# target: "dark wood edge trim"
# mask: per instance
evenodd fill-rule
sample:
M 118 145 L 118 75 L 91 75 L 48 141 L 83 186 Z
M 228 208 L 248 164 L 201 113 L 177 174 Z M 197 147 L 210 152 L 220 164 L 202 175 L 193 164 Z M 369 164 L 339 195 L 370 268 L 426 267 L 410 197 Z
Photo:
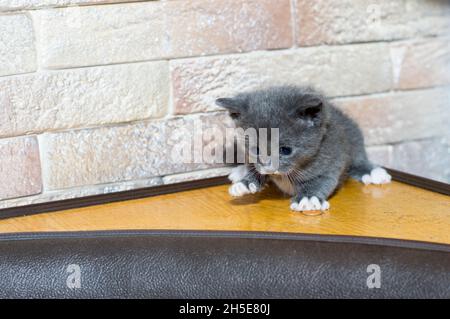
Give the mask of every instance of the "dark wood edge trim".
M 110 203 L 154 196 L 201 188 L 222 185 L 228 183 L 227 177 L 218 177 L 192 181 L 163 185 L 155 186 L 132 190 L 118 192 L 57 201 L 0 209 L 0 219 L 30 215 L 40 213 L 44 213 L 83 207 Z M 387 169 L 392 176 L 394 180 L 443 194 L 450 195 L 450 186 L 447 184 L 402 172 L 390 169 Z
M 387 170 L 394 180 L 400 182 L 418 187 L 432 191 L 450 196 L 450 185 L 445 183 L 414 175 L 392 169 L 386 168 Z
M 417 249 L 450 253 L 450 244 L 391 238 L 343 235 L 311 234 L 303 233 L 281 232 L 255 231 L 227 231 L 205 230 L 134 230 L 109 230 L 87 231 L 51 232 L 40 232 L 8 233 L 0 234 L 0 245 L 2 242 L 36 240 L 59 239 L 88 239 L 111 238 L 140 237 L 162 237 L 185 238 L 213 238 L 236 239 L 277 240 L 311 241 L 318 242 L 371 245 L 403 248 L 410 249 Z

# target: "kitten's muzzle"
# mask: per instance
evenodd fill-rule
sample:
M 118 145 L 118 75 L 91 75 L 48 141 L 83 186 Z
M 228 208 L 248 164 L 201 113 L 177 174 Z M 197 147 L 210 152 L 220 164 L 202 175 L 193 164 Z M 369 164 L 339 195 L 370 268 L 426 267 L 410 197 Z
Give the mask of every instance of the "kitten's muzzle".
M 265 166 L 259 165 L 258 170 L 261 174 L 268 175 L 270 174 L 277 175 L 281 174 L 278 169 L 271 166 Z
M 266 155 L 260 154 L 256 148 L 252 148 L 254 149 L 250 149 L 248 154 L 250 163 L 256 164 L 256 167 L 258 171 L 262 174 L 275 174 L 277 175 L 282 173 L 279 170 L 278 163 L 278 159 L 272 159 L 271 155 Z

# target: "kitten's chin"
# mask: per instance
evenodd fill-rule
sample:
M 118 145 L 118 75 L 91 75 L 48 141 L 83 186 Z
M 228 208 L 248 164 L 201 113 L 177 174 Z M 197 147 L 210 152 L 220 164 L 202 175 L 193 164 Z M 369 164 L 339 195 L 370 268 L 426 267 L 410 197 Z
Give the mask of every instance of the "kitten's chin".
M 265 175 L 283 175 L 284 173 L 279 170 L 264 168 L 266 167 L 261 167 L 257 168 L 257 170 L 260 174 Z

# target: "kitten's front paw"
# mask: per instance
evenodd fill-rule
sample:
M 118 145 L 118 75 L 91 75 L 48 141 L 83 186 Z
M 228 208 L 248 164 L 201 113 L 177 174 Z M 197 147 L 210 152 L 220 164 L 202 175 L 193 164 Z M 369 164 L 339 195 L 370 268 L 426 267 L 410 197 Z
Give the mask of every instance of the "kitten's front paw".
M 291 210 L 298 211 L 315 211 L 313 210 L 323 211 L 327 210 L 331 207 L 330 206 L 329 202 L 325 200 L 319 200 L 319 198 L 315 196 L 309 197 L 311 198 L 305 197 L 301 198 L 300 201 L 293 201 L 290 206 Z
M 248 186 L 242 182 L 237 182 L 239 183 L 232 184 L 229 189 L 229 194 L 234 197 L 240 197 L 247 194 L 253 194 L 259 191 L 259 187 L 254 183 L 249 183 Z
M 386 170 L 380 167 L 376 168 L 374 168 L 370 173 L 370 175 L 368 174 L 363 175 L 361 179 L 362 181 L 365 185 L 372 184 L 383 184 L 390 183 L 391 181 L 391 177 L 387 172 Z
M 248 169 L 246 165 L 240 165 L 235 167 L 234 167 L 228 177 L 229 179 L 232 183 L 236 183 L 240 181 L 247 175 L 249 170 Z

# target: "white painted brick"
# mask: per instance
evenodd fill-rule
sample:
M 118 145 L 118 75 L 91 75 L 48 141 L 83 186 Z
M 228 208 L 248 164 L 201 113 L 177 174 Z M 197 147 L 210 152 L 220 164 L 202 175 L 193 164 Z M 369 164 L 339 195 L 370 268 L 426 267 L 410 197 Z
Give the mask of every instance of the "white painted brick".
M 0 200 L 5 199 L 31 195 L 40 193 L 42 189 L 41 166 L 39 156 L 39 148 L 37 140 L 35 136 L 20 137 L 5 139 L 0 139 Z
M 168 68 L 167 62 L 153 62 L 124 65 L 75 69 L 39 73 L 14 77 L 0 78 L 0 136 L 5 136 L 59 129 L 77 127 L 84 127 L 102 124 L 125 122 L 163 116 L 166 112 L 168 107 L 169 91 Z
M 297 43 L 301 45 L 316 45 L 325 43 L 330 44 L 402 39 L 443 34 L 450 32 L 450 6 L 448 0 L 435 0 L 431 1 L 417 0 L 379 0 L 375 1 L 359 0 L 341 0 L 337 1 L 321 0 L 297 0 L 297 28 L 298 32 Z
M 78 7 L 39 11 L 32 13 L 40 29 L 40 42 L 42 65 L 48 68 L 59 68 L 116 63 L 131 61 L 141 61 L 151 57 L 162 56 L 165 44 L 162 13 L 158 5 L 150 2 L 145 4 L 134 3 L 122 5 Z
M 156 176 L 160 176 L 216 167 L 219 164 L 195 163 L 187 163 L 181 158 L 172 156 L 174 148 L 181 144 L 184 138 L 194 138 L 195 130 L 195 121 L 199 120 L 204 128 L 212 127 L 216 125 L 222 130 L 230 125 L 228 117 L 221 113 L 202 116 L 195 116 L 113 127 L 107 127 L 64 132 L 51 134 L 43 134 L 40 138 L 40 144 L 42 148 L 44 172 L 44 184 L 47 190 L 52 190 L 87 185 L 109 183 L 150 178 Z M 199 139 L 200 143 L 207 145 L 215 145 L 215 140 Z
M 370 161 L 375 164 L 383 166 L 388 167 L 388 168 L 392 166 L 392 148 L 394 148 L 390 145 L 383 145 L 379 146 L 375 146 L 367 147 L 367 149 L 366 150 Z
M 410 141 L 394 145 L 393 152 L 393 159 L 392 168 L 412 174 L 425 177 L 447 183 L 450 183 L 450 167 L 449 163 L 450 155 L 450 136 L 426 140 Z
M 34 38 L 34 33 L 31 19 L 26 14 L 16 14 L 12 15 L 0 15 L 0 76 L 32 72 L 36 70 L 36 56 Z
M 0 11 L 9 11 L 27 9 L 35 9 L 53 7 L 75 6 L 77 5 L 100 4 L 116 3 L 118 2 L 122 3 L 127 2 L 136 2 L 136 0 L 0 0 Z
M 197 1 L 160 1 L 102 6 L 74 7 L 33 12 L 40 30 L 40 54 L 43 66 L 47 68 L 62 68 L 167 58 L 214 54 L 224 52 L 236 52 L 290 47 L 293 43 L 290 6 L 289 0 L 269 0 Z
M 204 170 L 189 172 L 165 176 L 164 175 L 163 180 L 164 184 L 170 184 L 183 182 L 188 181 L 204 179 L 222 176 L 228 176 L 231 171 L 232 167 L 219 167 L 221 168 L 216 168 Z
M 391 48 L 391 54 L 394 73 L 394 82 L 397 89 L 408 89 L 423 88 L 437 86 L 450 85 L 450 37 L 440 37 L 438 38 L 430 38 L 392 43 Z
M 214 110 L 218 109 L 214 104 L 214 100 L 219 97 L 233 95 L 242 91 L 277 84 L 312 85 L 323 91 L 329 96 L 344 96 L 386 91 L 392 87 L 392 74 L 389 50 L 387 44 L 375 44 L 353 45 L 346 46 L 307 48 L 287 51 L 273 52 L 258 52 L 247 54 L 228 56 L 177 60 L 171 61 L 175 110 L 178 114 Z
M 0 201 L 0 209 L 42 203 L 83 197 L 104 194 L 112 193 L 161 185 L 163 180 L 157 176 L 156 178 L 118 183 L 95 185 L 88 185 L 83 187 L 61 190 L 45 192 L 41 194 L 13 199 Z
M 406 140 L 421 139 L 450 134 L 450 87 L 434 89 L 410 91 L 349 98 L 336 99 L 335 102 L 343 111 L 355 119 L 362 129 L 365 137 L 365 141 L 368 145 L 392 143 L 400 142 Z

